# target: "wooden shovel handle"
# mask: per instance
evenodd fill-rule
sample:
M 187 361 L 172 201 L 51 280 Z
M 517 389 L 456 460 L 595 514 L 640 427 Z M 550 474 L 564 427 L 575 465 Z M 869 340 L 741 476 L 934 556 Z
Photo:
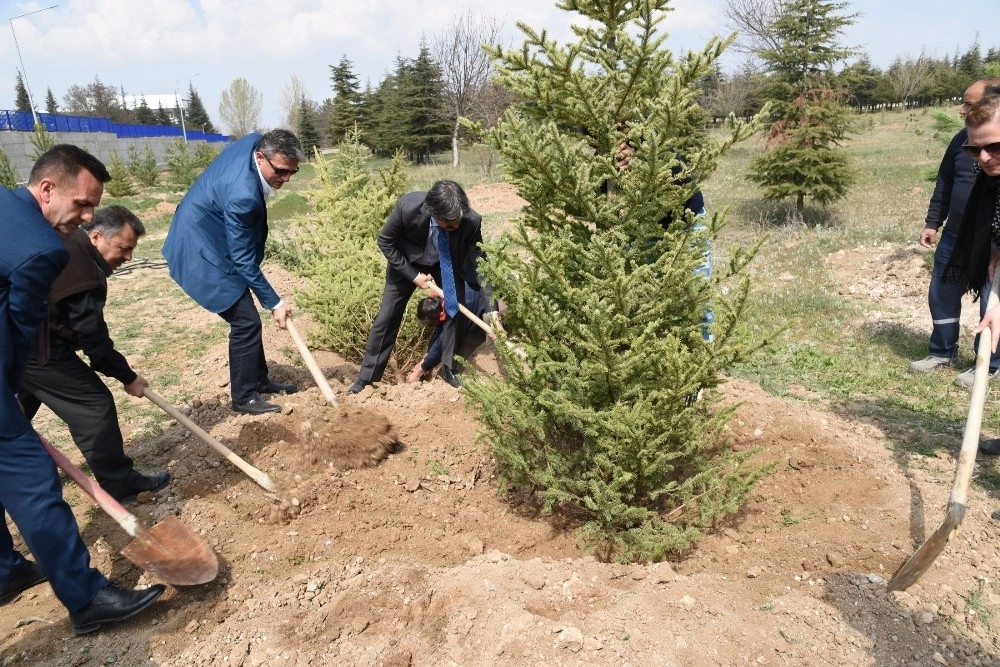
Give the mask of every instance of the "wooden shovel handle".
M 495 337 L 496 333 L 493 328 L 476 315 L 460 302 L 458 304 L 460 312 L 492 338 Z M 444 298 L 443 290 L 432 280 L 428 284 L 428 289 L 437 296 Z
M 977 352 L 974 381 L 972 389 L 972 396 L 954 481 L 948 504 L 966 505 L 968 490 L 978 449 L 980 432 L 986 395 L 989 382 L 989 367 L 992 351 L 992 336 L 990 327 L 981 331 Z M 1000 274 L 993 280 L 987 303 L 987 310 L 999 304 L 998 295 L 1000 288 Z
M 154 391 L 147 386 L 144 390 L 144 396 L 155 404 L 210 446 L 249 476 L 262 487 L 268 491 L 275 492 L 275 486 L 269 476 L 248 463 L 214 438 Z
M 312 355 L 298 331 L 291 318 L 286 318 L 286 324 L 287 328 L 300 354 L 304 360 L 317 385 L 320 389 L 330 406 L 337 407 L 338 403 L 332 389 L 322 371 Z
M 137 518 L 94 481 L 89 478 L 80 468 L 72 463 L 67 457 L 36 431 L 37 436 L 57 466 L 89 496 L 132 537 L 136 537 L 139 526 Z

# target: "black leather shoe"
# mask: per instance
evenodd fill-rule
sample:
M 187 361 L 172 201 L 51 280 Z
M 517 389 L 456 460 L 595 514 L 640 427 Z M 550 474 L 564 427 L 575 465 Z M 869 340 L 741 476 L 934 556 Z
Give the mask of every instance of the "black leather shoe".
M 282 408 L 278 405 L 258 398 L 242 403 L 233 403 L 233 409 L 235 412 L 254 415 L 270 413 L 278 413 Z
M 448 384 L 455 388 L 460 388 L 461 384 L 451 369 L 442 365 L 439 375 Z
M 157 584 L 145 589 L 133 590 L 123 588 L 110 582 L 105 588 L 101 589 L 92 601 L 79 611 L 70 614 L 74 632 L 79 635 L 95 631 L 104 624 L 122 621 L 140 612 L 153 603 L 165 590 L 165 585 Z
M 1000 455 L 1000 439 L 988 439 L 980 442 L 978 448 L 980 453 L 991 456 L 996 456 Z
M 145 492 L 154 493 L 161 490 L 167 486 L 171 480 L 171 473 L 164 471 L 147 476 L 135 472 L 135 481 L 131 490 L 123 494 L 113 494 L 119 502 L 124 504 L 134 502 L 140 493 Z
M 281 393 L 292 394 L 298 391 L 297 385 L 289 383 L 279 383 L 269 380 L 265 383 L 258 385 L 258 393 L 275 394 Z
M 359 378 L 348 388 L 347 392 L 350 394 L 357 394 L 361 392 L 365 387 L 370 386 L 372 382 Z
M 26 590 L 47 580 L 46 576 L 42 572 L 32 561 L 25 561 L 26 565 L 22 568 L 18 574 L 14 574 L 9 582 L 0 588 L 0 607 L 10 602 Z

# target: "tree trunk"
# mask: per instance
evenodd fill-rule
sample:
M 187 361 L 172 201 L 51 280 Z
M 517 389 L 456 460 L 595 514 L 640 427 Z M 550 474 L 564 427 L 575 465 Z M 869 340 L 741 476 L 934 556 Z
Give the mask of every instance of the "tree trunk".
M 797 195 L 794 216 L 795 214 L 794 222 L 800 224 L 804 224 L 804 193 L 800 193 Z
M 457 117 L 453 128 L 452 143 L 452 148 L 453 160 L 452 164 L 453 168 L 457 168 L 460 164 L 459 147 L 459 137 L 460 123 Z

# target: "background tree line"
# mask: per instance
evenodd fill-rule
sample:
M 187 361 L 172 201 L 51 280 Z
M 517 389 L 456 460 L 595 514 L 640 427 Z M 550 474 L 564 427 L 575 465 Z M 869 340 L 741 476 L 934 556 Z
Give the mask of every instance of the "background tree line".
M 293 74 L 282 92 L 281 105 L 285 113 L 285 126 L 302 135 L 305 148 L 335 146 L 357 126 L 361 140 L 376 156 L 389 157 L 399 148 L 412 163 L 426 163 L 432 154 L 451 149 L 453 165 L 458 166 L 460 145 L 478 141 L 468 126 L 493 127 L 515 97 L 495 82 L 497 71 L 483 48 L 499 46 L 503 24 L 491 17 L 467 13 L 456 18 L 454 23 L 426 39 L 412 58 L 400 55 L 378 83 L 361 82 L 347 53 L 330 67 L 331 96 L 319 101 L 312 98 L 299 77 Z M 887 108 L 932 106 L 958 100 L 968 83 L 981 76 L 1000 73 L 1000 46 L 982 47 L 977 36 L 967 48 L 941 57 L 926 54 L 899 56 L 884 70 L 874 65 L 866 52 L 851 50 L 825 74 L 824 88 L 835 92 L 841 102 L 861 113 Z M 740 34 L 734 48 L 747 57 L 728 72 L 717 62 L 694 90 L 707 119 L 723 120 L 730 114 L 749 119 L 772 100 L 775 75 L 761 55 L 776 47 L 778 18 L 790 16 L 791 0 L 728 0 L 725 9 L 729 26 Z M 180 126 L 180 115 L 176 106 L 151 108 L 141 94 L 137 99 L 96 76 L 93 82 L 71 86 L 59 104 L 51 89 L 46 90 L 45 112 L 111 118 L 114 122 Z M 225 130 L 237 137 L 259 129 L 263 97 L 246 79 L 236 79 L 222 95 L 219 112 Z M 183 96 L 184 118 L 187 128 L 213 132 L 217 130 L 191 82 Z M 26 89 L 19 71 L 15 83 L 17 110 L 31 110 Z

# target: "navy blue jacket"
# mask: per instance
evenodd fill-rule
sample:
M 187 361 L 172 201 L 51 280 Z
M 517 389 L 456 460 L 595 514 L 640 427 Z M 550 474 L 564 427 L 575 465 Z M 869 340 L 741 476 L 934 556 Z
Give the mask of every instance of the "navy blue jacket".
M 0 364 L 3 374 L 3 384 L 0 388 L 0 438 L 13 438 L 21 435 L 31 427 L 17 403 L 16 391 L 28 357 L 34 347 L 36 334 L 46 317 L 46 301 L 53 282 L 69 261 L 69 256 L 59 235 L 42 215 L 40 207 L 30 192 L 23 188 L 13 191 L 0 186 L 0 238 L 5 239 L 0 244 Z

